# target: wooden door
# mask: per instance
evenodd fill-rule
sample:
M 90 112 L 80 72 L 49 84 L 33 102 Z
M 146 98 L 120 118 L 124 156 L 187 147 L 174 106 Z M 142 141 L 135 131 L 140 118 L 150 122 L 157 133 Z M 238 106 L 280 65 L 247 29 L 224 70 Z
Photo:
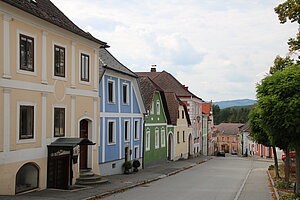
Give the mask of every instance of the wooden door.
M 86 169 L 87 167 L 88 150 L 87 145 L 80 145 L 80 169 Z M 88 138 L 88 121 L 86 120 L 81 120 L 80 123 L 80 138 Z
M 69 169 L 70 163 L 70 156 L 68 155 L 64 155 L 55 157 L 49 159 L 48 168 L 48 188 L 67 189 L 68 189 L 69 181 L 68 183 L 69 179 L 70 167 Z
M 125 162 L 129 161 L 130 159 L 129 160 L 130 156 L 129 153 L 130 155 L 129 147 L 125 147 Z
M 171 142 L 172 138 L 170 133 L 169 135 L 168 140 L 168 160 L 171 160 L 172 154 L 171 156 L 172 152 L 172 148 L 171 150 L 172 146 L 172 140 Z

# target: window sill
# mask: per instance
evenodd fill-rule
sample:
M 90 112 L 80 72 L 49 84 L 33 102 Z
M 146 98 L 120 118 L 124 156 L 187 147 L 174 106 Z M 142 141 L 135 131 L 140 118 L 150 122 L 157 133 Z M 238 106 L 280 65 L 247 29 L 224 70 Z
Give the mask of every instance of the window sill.
M 52 78 L 55 80 L 67 81 L 67 77 L 62 77 L 53 75 Z
M 79 83 L 85 85 L 89 85 L 90 87 L 91 83 L 90 81 L 86 81 L 80 80 Z
M 18 139 L 17 141 L 17 144 L 22 144 L 31 143 L 35 143 L 36 142 L 35 138 L 25 139 L 26 138 L 22 139 Z
M 37 75 L 36 71 L 32 71 L 20 69 L 18 67 L 17 72 L 19 74 L 28 75 L 37 77 Z
M 116 145 L 116 142 L 112 143 L 108 143 L 107 145 L 112 146 L 112 145 Z

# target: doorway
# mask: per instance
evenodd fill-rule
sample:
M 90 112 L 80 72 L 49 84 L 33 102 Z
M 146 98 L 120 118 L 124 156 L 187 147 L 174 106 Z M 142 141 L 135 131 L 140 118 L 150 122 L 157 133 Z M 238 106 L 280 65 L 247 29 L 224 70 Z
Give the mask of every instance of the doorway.
M 175 158 L 173 157 L 174 151 L 174 144 L 173 137 L 172 133 L 169 133 L 168 138 L 168 160 L 172 160 Z
M 188 156 L 191 157 L 193 156 L 193 149 L 192 140 L 192 136 L 193 135 L 189 134 L 188 145 Z
M 125 149 L 125 162 L 129 161 L 130 159 L 130 150 L 128 146 L 126 146 Z
M 88 155 L 88 146 L 86 145 L 80 145 L 80 169 L 85 169 L 89 167 L 87 167 Z M 84 119 L 80 121 L 80 138 L 88 138 L 88 120 Z
M 70 170 L 69 168 L 70 164 L 70 155 L 68 154 L 66 155 L 57 156 L 49 158 L 48 163 L 48 175 L 47 179 L 48 183 L 48 188 L 68 189 L 69 181 L 69 176 Z

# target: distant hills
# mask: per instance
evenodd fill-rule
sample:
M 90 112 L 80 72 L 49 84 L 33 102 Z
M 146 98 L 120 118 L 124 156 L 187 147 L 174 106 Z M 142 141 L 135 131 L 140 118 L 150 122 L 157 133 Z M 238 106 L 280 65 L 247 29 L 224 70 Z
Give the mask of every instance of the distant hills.
M 256 100 L 246 99 L 240 99 L 236 100 L 231 100 L 225 101 L 213 102 L 214 105 L 218 105 L 220 109 L 228 108 L 228 107 L 245 106 L 252 105 L 256 103 Z

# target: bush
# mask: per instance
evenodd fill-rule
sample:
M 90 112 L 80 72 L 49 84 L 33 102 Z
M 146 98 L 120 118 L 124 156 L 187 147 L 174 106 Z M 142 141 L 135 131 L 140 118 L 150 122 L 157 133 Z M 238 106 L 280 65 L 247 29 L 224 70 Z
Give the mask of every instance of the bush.
M 124 174 L 129 174 L 129 172 L 132 167 L 132 163 L 130 161 L 126 161 L 123 165 L 124 169 Z
M 298 198 L 294 195 L 296 194 L 285 194 L 281 196 L 280 199 L 281 200 L 299 200 L 300 198 Z
M 140 164 L 139 160 L 134 160 L 133 163 L 133 167 L 135 172 L 137 172 L 139 167 L 140 167 L 141 163 Z
M 275 182 L 275 187 L 279 189 L 288 189 L 289 188 L 289 184 L 285 182 L 277 182 L 276 184 Z

